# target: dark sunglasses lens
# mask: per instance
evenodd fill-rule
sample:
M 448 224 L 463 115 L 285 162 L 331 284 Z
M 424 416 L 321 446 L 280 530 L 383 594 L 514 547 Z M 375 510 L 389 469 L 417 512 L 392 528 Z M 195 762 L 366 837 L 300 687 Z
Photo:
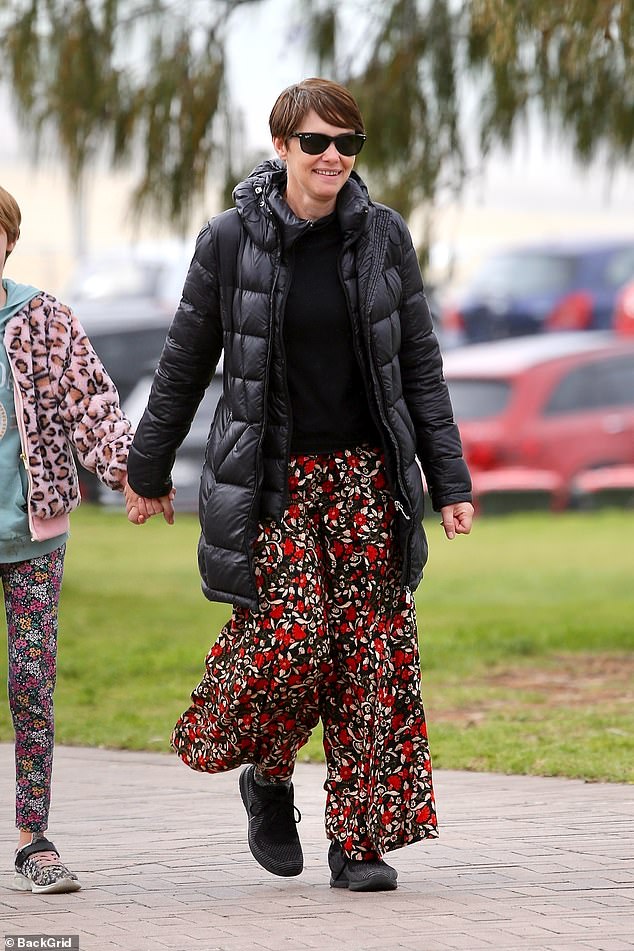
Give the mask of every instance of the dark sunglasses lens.
M 334 137 L 334 139 L 324 134 L 318 133 L 300 133 L 298 136 L 301 148 L 306 154 L 317 155 L 321 154 L 327 150 L 332 140 L 340 154 L 347 156 L 352 156 L 358 154 L 363 146 L 365 139 L 363 135 L 354 133 L 348 134 L 344 134 Z
M 335 145 L 340 154 L 347 156 L 352 156 L 358 154 L 363 146 L 365 140 L 363 135 L 358 134 L 344 134 L 335 138 Z
M 306 154 L 317 155 L 326 151 L 330 144 L 331 139 L 327 135 L 316 133 L 303 133 L 298 136 L 301 148 Z

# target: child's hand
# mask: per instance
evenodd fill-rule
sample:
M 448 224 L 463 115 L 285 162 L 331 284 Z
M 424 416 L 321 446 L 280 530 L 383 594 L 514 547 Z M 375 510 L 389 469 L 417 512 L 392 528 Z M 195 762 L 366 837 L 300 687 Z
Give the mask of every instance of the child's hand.
M 140 496 L 126 483 L 124 490 L 128 520 L 137 525 L 143 524 L 154 515 L 162 513 L 165 520 L 169 525 L 174 523 L 174 514 L 173 501 L 176 491 L 173 487 L 166 496 L 154 498 L 147 498 Z

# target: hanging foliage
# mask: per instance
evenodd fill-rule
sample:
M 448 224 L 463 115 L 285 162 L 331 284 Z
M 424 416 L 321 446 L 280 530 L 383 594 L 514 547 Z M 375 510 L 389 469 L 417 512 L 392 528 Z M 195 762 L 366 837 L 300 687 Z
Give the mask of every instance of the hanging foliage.
M 497 143 L 508 144 L 530 108 L 539 108 L 581 161 L 588 161 L 602 151 L 614 163 L 631 161 L 634 141 L 634 8 L 630 0 L 425 0 L 296 0 L 296 14 L 314 70 L 349 85 L 359 100 L 367 124 L 368 140 L 360 161 L 372 182 L 374 194 L 407 215 L 421 206 L 432 210 L 441 194 L 458 194 L 472 167 Z M 232 110 L 225 79 L 225 42 L 233 9 L 251 0 L 0 0 L 0 36 L 4 50 L 0 75 L 10 85 L 23 126 L 42 143 L 56 142 L 73 179 L 79 183 L 89 165 L 105 153 L 114 164 L 129 163 L 140 172 L 134 198 L 139 212 L 154 211 L 173 224 L 183 225 L 213 166 L 216 181 L 228 191 L 238 175 L 248 170 L 232 149 Z
M 469 5 L 469 70 L 480 77 L 486 91 L 481 129 L 481 142 L 486 149 L 494 140 L 510 141 L 514 123 L 529 103 L 537 103 L 555 131 L 571 143 L 574 155 L 585 163 L 603 152 L 613 164 L 631 161 L 634 143 L 634 7 L 630 0 L 571 0 L 551 4 L 550 0 L 525 0 L 511 4 L 501 0 L 473 0 Z
M 179 227 L 186 226 L 192 203 L 204 187 L 212 158 L 216 158 L 213 129 L 225 100 L 224 36 L 231 11 L 246 0 L 190 4 L 140 0 L 4 0 L 0 4 L 0 34 L 5 52 L 0 76 L 10 84 L 23 130 L 32 133 L 37 147 L 55 145 L 78 189 L 91 164 L 105 157 L 112 165 L 130 164 L 139 173 L 132 201 L 139 212 L 149 211 Z M 216 153 L 220 179 L 229 173 L 223 150 Z

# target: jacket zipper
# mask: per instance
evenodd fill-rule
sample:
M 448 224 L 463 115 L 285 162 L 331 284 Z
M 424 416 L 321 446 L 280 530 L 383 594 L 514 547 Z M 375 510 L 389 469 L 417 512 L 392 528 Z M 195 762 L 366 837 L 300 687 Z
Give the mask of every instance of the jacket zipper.
M 389 437 L 393 447 L 396 466 L 396 475 L 397 487 L 404 501 L 408 501 L 408 496 L 404 483 L 398 441 L 386 415 L 383 399 L 383 392 L 376 375 L 376 357 L 370 324 L 370 317 L 374 299 L 374 292 L 377 284 L 381 266 L 377 260 L 371 273 L 368 285 L 368 292 L 364 312 L 367 319 L 367 340 L 370 352 L 370 373 L 377 406 L 383 426 Z M 402 576 L 407 579 L 409 573 L 409 542 L 412 528 L 411 524 L 407 533 Z M 394 506 L 400 514 L 408 523 L 412 523 L 412 517 L 401 500 L 394 498 Z M 341 264 L 339 264 L 340 278 L 345 289 L 345 284 L 341 272 Z M 346 298 L 351 312 L 350 302 L 346 290 Z
M 369 330 L 368 339 L 371 355 L 370 368 L 379 412 L 385 428 L 393 445 L 396 464 L 396 470 L 397 486 L 402 498 L 406 501 L 408 498 L 403 479 L 400 453 L 397 438 L 387 418 L 384 407 L 382 390 L 376 378 L 375 370 L 376 366 L 375 355 L 371 334 Z M 406 509 L 402 501 L 395 497 L 394 504 L 396 509 L 405 520 L 410 523 L 406 535 L 406 542 L 403 554 L 403 565 L 402 578 L 406 580 L 409 576 L 410 559 L 409 546 L 412 528 L 412 516 Z
M 256 453 L 256 485 L 250 506 L 247 524 L 251 524 L 256 495 L 263 478 L 261 455 L 268 415 L 268 394 L 273 335 L 273 319 L 275 291 L 279 275 L 281 253 L 278 246 L 274 263 L 274 274 L 271 289 L 269 309 L 270 313 L 269 334 L 265 372 L 265 382 L 263 398 L 262 427 L 258 441 Z M 254 578 L 252 546 L 247 543 L 246 550 L 250 576 L 254 586 Z M 257 590 L 254 597 L 257 603 Z
M 38 541 L 32 516 L 31 509 L 31 499 L 33 491 L 33 480 L 26 451 L 27 443 L 27 439 L 26 428 L 24 422 L 22 398 L 17 383 L 14 378 L 14 400 L 16 411 L 16 419 L 20 440 L 21 448 L 20 459 L 25 469 L 27 480 L 27 496 L 26 500 L 28 525 L 31 537 L 31 541 Z
M 288 423 L 285 453 L 285 478 L 282 489 L 281 503 L 282 515 L 286 509 L 289 495 L 288 474 L 290 463 L 293 416 L 288 385 L 286 355 L 283 333 L 285 316 L 285 307 L 292 279 L 293 266 L 289 270 L 288 278 L 280 309 L 279 336 L 280 350 L 284 383 L 284 397 Z M 292 252 L 294 258 L 294 246 Z

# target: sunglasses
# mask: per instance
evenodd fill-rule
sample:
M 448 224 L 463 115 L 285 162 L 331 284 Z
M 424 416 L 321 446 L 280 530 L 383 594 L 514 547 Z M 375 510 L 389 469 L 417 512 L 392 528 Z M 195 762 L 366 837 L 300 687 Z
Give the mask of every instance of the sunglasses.
M 345 133 L 335 136 L 330 136 L 322 133 L 302 132 L 295 132 L 288 137 L 295 137 L 299 139 L 300 147 L 305 154 L 318 155 L 326 151 L 332 142 L 340 154 L 346 156 L 355 156 L 361 151 L 366 139 L 366 135 L 359 133 Z

